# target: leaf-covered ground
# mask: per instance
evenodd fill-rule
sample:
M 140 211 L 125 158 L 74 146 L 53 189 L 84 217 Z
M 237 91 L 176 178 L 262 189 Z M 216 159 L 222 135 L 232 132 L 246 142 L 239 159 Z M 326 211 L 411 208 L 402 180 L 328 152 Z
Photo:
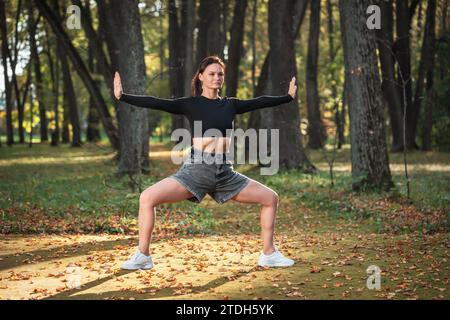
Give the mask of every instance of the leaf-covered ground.
M 260 176 L 253 166 L 240 166 L 235 169 L 275 189 L 281 196 L 275 241 L 281 251 L 297 261 L 292 268 L 268 269 L 255 267 L 261 249 L 259 237 L 259 206 L 230 202 L 220 207 L 208 196 L 200 206 L 187 202 L 163 205 L 157 208 L 157 220 L 152 247 L 155 268 L 148 271 L 129 272 L 120 270 L 120 264 L 134 252 L 137 241 L 136 221 L 139 192 L 131 193 L 127 181 L 114 178 L 115 166 L 109 148 L 90 145 L 75 149 L 64 146 L 55 149 L 45 145 L 35 145 L 31 150 L 24 146 L 0 149 L 0 298 L 5 299 L 449 299 L 449 194 L 450 168 L 447 153 L 409 153 L 412 202 L 406 199 L 401 154 L 390 154 L 391 168 L 397 191 L 386 193 L 355 193 L 350 190 L 351 180 L 348 149 L 339 150 L 335 167 L 335 185 L 331 189 L 323 152 L 308 154 L 321 171 L 313 177 L 294 170 L 271 176 Z M 154 143 L 151 149 L 152 176 L 145 176 L 145 187 L 178 170 L 170 161 L 169 146 Z M 367 288 L 367 268 L 374 265 L 381 269 L 381 288 L 377 290 Z

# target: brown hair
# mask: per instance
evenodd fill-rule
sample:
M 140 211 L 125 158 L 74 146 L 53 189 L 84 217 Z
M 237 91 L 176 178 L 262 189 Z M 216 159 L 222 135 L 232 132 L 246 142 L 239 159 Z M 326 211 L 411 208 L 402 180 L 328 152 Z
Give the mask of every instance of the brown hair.
M 205 69 L 211 64 L 216 63 L 220 65 L 224 70 L 225 73 L 226 67 L 224 63 L 221 58 L 215 55 L 214 55 L 206 57 L 202 60 L 192 80 L 191 85 L 191 92 L 193 97 L 201 95 L 202 91 L 202 87 L 201 82 L 199 78 L 199 74 L 204 72 Z

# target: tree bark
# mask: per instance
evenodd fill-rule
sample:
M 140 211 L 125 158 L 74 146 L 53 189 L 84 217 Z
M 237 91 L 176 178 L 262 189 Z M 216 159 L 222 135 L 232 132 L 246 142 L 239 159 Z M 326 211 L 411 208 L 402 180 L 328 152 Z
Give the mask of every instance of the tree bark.
M 338 97 L 336 81 L 336 69 L 333 64 L 336 51 L 334 44 L 334 31 L 333 14 L 333 10 L 331 0 L 327 0 L 327 22 L 328 34 L 329 54 L 329 58 L 330 68 L 329 70 L 331 78 L 331 93 L 333 102 L 334 118 L 335 121 L 338 141 L 338 148 L 340 149 L 344 141 L 340 141 L 343 131 L 342 124 L 342 114 L 339 109 Z
M 14 142 L 12 120 L 12 102 L 11 98 L 12 90 L 11 84 L 8 73 L 8 58 L 10 55 L 8 44 L 7 31 L 6 14 L 5 1 L 1 0 L 0 3 L 0 23 L 2 43 L 2 62 L 4 77 L 5 88 L 6 118 L 6 126 L 7 140 L 6 144 L 11 147 Z
M 407 133 L 408 137 L 407 139 L 415 145 L 415 141 L 417 133 L 417 126 L 422 102 L 424 99 L 423 92 L 428 83 L 433 79 L 426 76 L 432 76 L 432 69 L 434 66 L 433 59 L 434 61 L 435 37 L 435 26 L 436 4 L 436 0 L 428 0 L 427 5 L 425 29 L 421 51 L 421 57 L 419 67 L 418 78 L 416 84 L 414 99 L 410 113 L 410 123 L 408 123 Z
M 43 80 L 42 76 L 41 69 L 40 57 L 37 50 L 36 39 L 36 28 L 30 28 L 34 23 L 34 9 L 31 2 L 29 0 L 28 4 L 28 8 L 30 32 L 30 46 L 31 56 L 33 60 L 34 71 L 35 79 L 34 83 L 36 87 L 36 96 L 38 103 L 39 107 L 40 129 L 40 138 L 41 142 L 48 141 L 48 129 L 46 113 L 46 109 L 44 101 L 44 95 Z
M 403 126 L 402 97 L 398 89 L 398 84 L 395 75 L 395 60 L 393 44 L 393 9 L 392 2 L 386 1 L 380 1 L 381 15 L 381 29 L 377 31 L 378 46 L 379 52 L 379 56 L 382 74 L 382 89 L 388 108 L 390 119 L 392 135 L 392 151 L 397 152 L 403 150 Z
M 105 26 L 109 27 L 106 38 L 110 49 L 116 49 L 111 57 L 112 65 L 117 67 L 122 79 L 123 91 L 128 93 L 139 94 L 144 94 L 147 86 L 143 39 L 142 38 L 139 8 L 136 0 L 109 1 L 101 0 L 105 16 Z M 118 168 L 118 175 L 124 175 L 137 176 L 139 188 L 140 182 L 140 175 L 143 169 L 147 173 L 149 164 L 148 150 L 149 142 L 149 116 L 148 109 L 133 106 L 120 102 L 119 111 L 121 144 Z
M 204 0 L 200 0 L 200 4 L 198 14 L 198 30 L 196 64 L 197 66 L 206 56 L 213 55 L 217 55 L 223 59 L 223 44 L 220 35 L 220 25 L 221 21 L 220 6 L 216 1 Z
M 242 51 L 242 43 L 244 31 L 245 14 L 247 6 L 247 0 L 242 0 L 236 2 L 234 10 L 233 20 L 231 30 L 231 36 L 229 45 L 228 50 L 227 73 L 226 82 L 226 96 L 232 97 L 236 96 L 239 76 L 239 68 Z
M 62 77 L 67 105 L 63 106 L 66 108 L 67 106 L 67 113 L 72 128 L 72 132 L 71 147 L 79 147 L 82 145 L 81 140 L 81 132 L 77 100 L 73 84 L 70 66 L 67 57 L 67 50 L 63 43 L 62 44 L 62 39 L 58 37 L 57 42 L 58 54 L 61 64 Z M 56 5 L 55 9 L 56 15 L 60 24 L 63 20 L 59 11 L 59 9 Z M 66 118 L 66 113 L 63 117 Z
M 112 85 L 110 79 L 112 78 L 112 74 L 109 65 L 107 65 L 106 57 L 103 53 L 100 42 L 92 26 L 92 20 L 89 0 L 85 0 L 85 4 L 83 8 L 80 0 L 78 0 L 74 3 L 80 6 L 82 14 L 85 20 L 84 28 L 86 33 L 90 32 L 91 35 L 88 39 L 88 67 L 91 74 L 95 74 L 99 72 L 98 62 L 99 60 L 103 59 L 103 68 L 107 70 L 104 75 L 104 78 L 110 86 Z M 99 117 L 92 97 L 90 95 L 89 100 L 89 106 L 87 123 L 86 140 L 90 142 L 95 142 L 100 140 Z M 96 80 L 96 84 L 100 87 L 100 83 Z M 86 32 L 86 28 L 91 31 Z M 114 99 L 112 100 L 115 102 L 118 100 Z M 97 56 L 97 59 L 94 57 Z
M 248 123 L 248 127 L 257 129 L 261 128 L 265 128 L 269 126 L 272 120 L 272 110 L 268 109 L 258 110 L 251 112 L 250 117 Z M 296 0 L 293 12 L 293 37 L 295 40 L 298 36 L 300 28 L 304 18 L 307 6 L 309 0 Z M 264 94 L 268 89 L 269 69 L 270 51 L 270 47 L 264 60 L 255 90 L 254 95 L 257 96 Z M 266 121 L 268 123 L 262 123 L 262 121 Z
M 16 15 L 15 19 L 14 38 L 13 55 L 9 57 L 10 61 L 12 76 L 11 81 L 14 91 L 16 103 L 18 114 L 18 127 L 19 143 L 25 143 L 25 134 L 23 126 L 23 113 L 24 107 L 21 100 L 21 96 L 18 83 L 17 78 L 16 72 L 15 72 L 18 60 L 19 53 L 18 49 L 19 37 L 19 26 L 20 14 L 22 10 L 22 1 L 18 0 L 17 3 Z M 33 26 L 34 28 L 37 26 Z
M 182 36 L 182 30 L 178 21 L 178 9 L 175 4 L 175 0 L 169 0 L 168 3 L 169 27 L 169 76 L 170 96 L 174 98 L 183 96 L 184 92 L 184 83 L 183 62 L 185 46 L 185 37 Z M 184 115 L 175 115 L 171 114 L 172 122 L 172 131 L 176 130 L 176 129 L 185 127 Z
M 348 101 L 350 117 L 350 127 L 352 174 L 352 189 L 357 190 L 369 188 L 388 190 L 393 186 L 389 165 L 388 153 L 386 145 L 383 115 L 381 84 L 379 80 L 376 53 L 376 43 L 374 31 L 367 28 L 365 18 L 366 9 L 371 4 L 369 0 L 340 0 L 340 17 L 346 74 L 348 78 Z
M 49 35 L 49 31 L 45 27 L 46 43 L 47 48 L 45 52 L 47 56 L 50 73 L 52 89 L 53 98 L 54 118 L 54 127 L 51 133 L 51 146 L 58 146 L 60 137 L 59 122 L 59 112 L 58 108 L 59 104 L 59 61 L 57 52 L 55 55 L 55 59 L 53 59 L 52 54 L 52 48 L 58 46 L 53 44 L 50 40 Z
M 269 6 L 268 15 L 270 52 L 269 69 L 269 92 L 273 94 L 286 94 L 291 78 L 297 74 L 296 67 L 294 47 L 293 26 L 292 11 L 293 13 L 293 1 L 285 1 L 269 0 Z M 303 149 L 300 131 L 300 118 L 297 100 L 295 99 L 287 105 L 279 106 L 273 116 L 273 128 L 278 128 L 280 137 L 279 150 L 279 162 L 280 168 L 290 169 L 295 168 L 302 168 L 307 171 L 314 169 L 305 155 Z
M 318 43 L 320 30 L 320 0 L 311 1 L 310 6 L 311 15 L 310 16 L 310 27 L 306 71 L 307 108 L 308 112 L 308 146 L 312 149 L 318 149 L 324 146 L 326 139 L 326 133 L 324 124 L 321 117 L 317 75 L 318 69 L 318 63 L 319 47 Z

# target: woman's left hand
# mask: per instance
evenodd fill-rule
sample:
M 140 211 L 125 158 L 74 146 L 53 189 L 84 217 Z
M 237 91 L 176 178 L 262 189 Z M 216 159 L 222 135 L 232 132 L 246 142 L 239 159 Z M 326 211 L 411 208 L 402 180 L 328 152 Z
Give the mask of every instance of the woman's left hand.
M 296 80 L 295 76 L 293 77 L 292 78 L 290 82 L 288 93 L 294 100 L 296 95 L 297 89 L 297 85 L 296 87 L 295 80 Z

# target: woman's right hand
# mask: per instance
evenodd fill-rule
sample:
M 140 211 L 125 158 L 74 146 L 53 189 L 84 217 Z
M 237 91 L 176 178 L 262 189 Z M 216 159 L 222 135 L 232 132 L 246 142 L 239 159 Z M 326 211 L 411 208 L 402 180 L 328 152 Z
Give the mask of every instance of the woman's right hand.
M 115 97 L 119 100 L 121 98 L 122 94 L 122 88 L 120 76 L 118 72 L 116 70 L 114 80 L 114 93 Z

